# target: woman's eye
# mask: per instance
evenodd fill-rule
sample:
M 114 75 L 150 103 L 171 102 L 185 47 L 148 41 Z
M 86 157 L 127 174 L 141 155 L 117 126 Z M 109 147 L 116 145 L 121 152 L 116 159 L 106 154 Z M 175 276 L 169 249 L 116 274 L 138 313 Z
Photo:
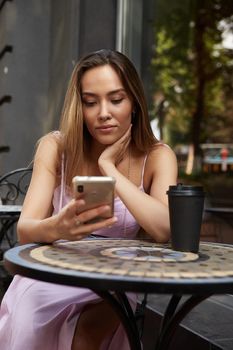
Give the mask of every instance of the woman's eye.
M 112 102 L 114 104 L 120 104 L 123 100 L 123 98 L 119 98 L 121 99 L 113 99 Z
M 90 107 L 94 106 L 96 102 L 94 101 L 87 101 L 83 100 L 83 104 L 88 107 Z

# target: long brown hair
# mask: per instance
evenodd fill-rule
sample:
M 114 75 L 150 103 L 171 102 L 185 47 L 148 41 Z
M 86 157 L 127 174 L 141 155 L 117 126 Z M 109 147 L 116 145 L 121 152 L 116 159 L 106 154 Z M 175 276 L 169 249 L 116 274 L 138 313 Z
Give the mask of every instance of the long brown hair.
M 71 183 L 72 177 L 80 173 L 83 164 L 85 151 L 88 151 L 91 140 L 91 136 L 84 124 L 82 108 L 81 87 L 82 77 L 87 70 L 100 66 L 109 65 L 116 71 L 127 93 L 132 100 L 133 104 L 134 116 L 132 123 L 132 139 L 138 150 L 147 153 L 158 140 L 155 138 L 150 125 L 146 100 L 142 83 L 136 70 L 133 64 L 126 56 L 119 52 L 107 49 L 103 49 L 98 51 L 91 53 L 80 59 L 74 69 L 68 86 L 61 118 L 60 127 L 62 138 L 62 151 L 65 155 L 67 166 L 66 180 L 68 185 Z

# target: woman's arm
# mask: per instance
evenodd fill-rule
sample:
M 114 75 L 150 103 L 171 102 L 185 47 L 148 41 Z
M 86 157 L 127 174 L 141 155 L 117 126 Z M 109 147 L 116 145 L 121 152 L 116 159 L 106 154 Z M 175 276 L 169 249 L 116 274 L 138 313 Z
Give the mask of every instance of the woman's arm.
M 101 170 L 104 175 L 113 176 L 116 180 L 116 189 L 119 196 L 142 228 L 158 242 L 164 242 L 168 240 L 170 235 L 169 223 L 168 202 L 166 192 L 169 186 L 176 184 L 177 176 L 177 162 L 174 152 L 167 146 L 159 143 L 150 153 L 147 159 L 144 177 L 144 184 L 147 184 L 149 189 L 148 194 L 141 191 L 131 182 L 117 170 L 117 168 L 112 160 L 113 159 L 112 154 L 108 153 L 108 156 L 103 152 L 99 160 L 99 165 Z M 119 143 L 116 148 L 119 149 Z
M 101 207 L 87 211 L 77 215 L 78 209 L 84 204 L 84 200 L 72 200 L 57 214 L 52 217 L 53 208 L 52 201 L 55 188 L 58 184 L 57 173 L 58 145 L 55 136 L 50 134 L 44 137 L 41 141 L 37 150 L 35 157 L 31 181 L 26 195 L 17 228 L 20 244 L 31 242 L 45 242 L 49 243 L 59 239 L 77 240 L 83 238 L 92 231 L 111 225 L 116 221 L 116 218 L 107 219 L 102 222 L 94 224 L 83 224 L 81 223 L 91 219 L 107 210 L 106 206 Z
M 52 225 L 50 218 L 52 211 L 52 199 L 53 193 L 56 183 L 56 164 L 58 153 L 58 148 L 56 139 L 52 135 L 48 135 L 43 137 L 38 146 L 35 156 L 31 181 L 25 198 L 21 214 L 18 222 L 17 229 L 20 243 L 32 242 L 35 241 L 48 242 L 52 240 L 53 231 L 49 229 L 49 234 L 48 229 L 51 223 L 51 229 Z M 47 220 L 42 221 L 43 219 Z

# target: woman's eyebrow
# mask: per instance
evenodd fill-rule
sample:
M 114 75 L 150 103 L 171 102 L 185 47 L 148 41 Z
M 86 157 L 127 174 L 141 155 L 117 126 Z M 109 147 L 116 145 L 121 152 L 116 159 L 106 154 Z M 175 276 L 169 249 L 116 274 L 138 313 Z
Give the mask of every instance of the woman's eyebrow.
M 124 93 L 126 92 L 124 88 L 120 88 L 120 89 L 113 90 L 108 92 L 107 95 L 110 96 L 115 94 L 118 93 L 124 92 Z M 83 91 L 82 94 L 82 96 L 92 96 L 94 97 L 98 95 L 99 94 L 96 94 L 92 92 L 87 91 Z
M 121 89 L 117 89 L 109 92 L 108 95 L 111 95 L 123 92 L 125 93 L 126 92 L 124 88 L 119 88 Z
M 91 96 L 95 97 L 96 95 L 96 94 L 89 92 L 82 92 L 81 95 L 84 96 Z

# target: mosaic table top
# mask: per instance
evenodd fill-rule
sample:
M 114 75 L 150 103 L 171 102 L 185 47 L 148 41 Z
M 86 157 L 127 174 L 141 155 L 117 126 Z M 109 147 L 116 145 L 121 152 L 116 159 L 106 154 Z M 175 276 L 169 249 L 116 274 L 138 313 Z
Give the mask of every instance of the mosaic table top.
M 233 247 L 229 246 L 208 244 L 200 244 L 199 254 L 180 252 L 172 250 L 169 244 L 159 244 L 145 241 L 133 240 L 117 240 L 106 239 L 90 240 L 86 240 L 71 242 L 62 242 L 51 245 L 44 245 L 37 247 L 30 251 L 30 256 L 35 260 L 48 265 L 79 271 L 117 275 L 163 278 L 204 278 L 233 276 Z

